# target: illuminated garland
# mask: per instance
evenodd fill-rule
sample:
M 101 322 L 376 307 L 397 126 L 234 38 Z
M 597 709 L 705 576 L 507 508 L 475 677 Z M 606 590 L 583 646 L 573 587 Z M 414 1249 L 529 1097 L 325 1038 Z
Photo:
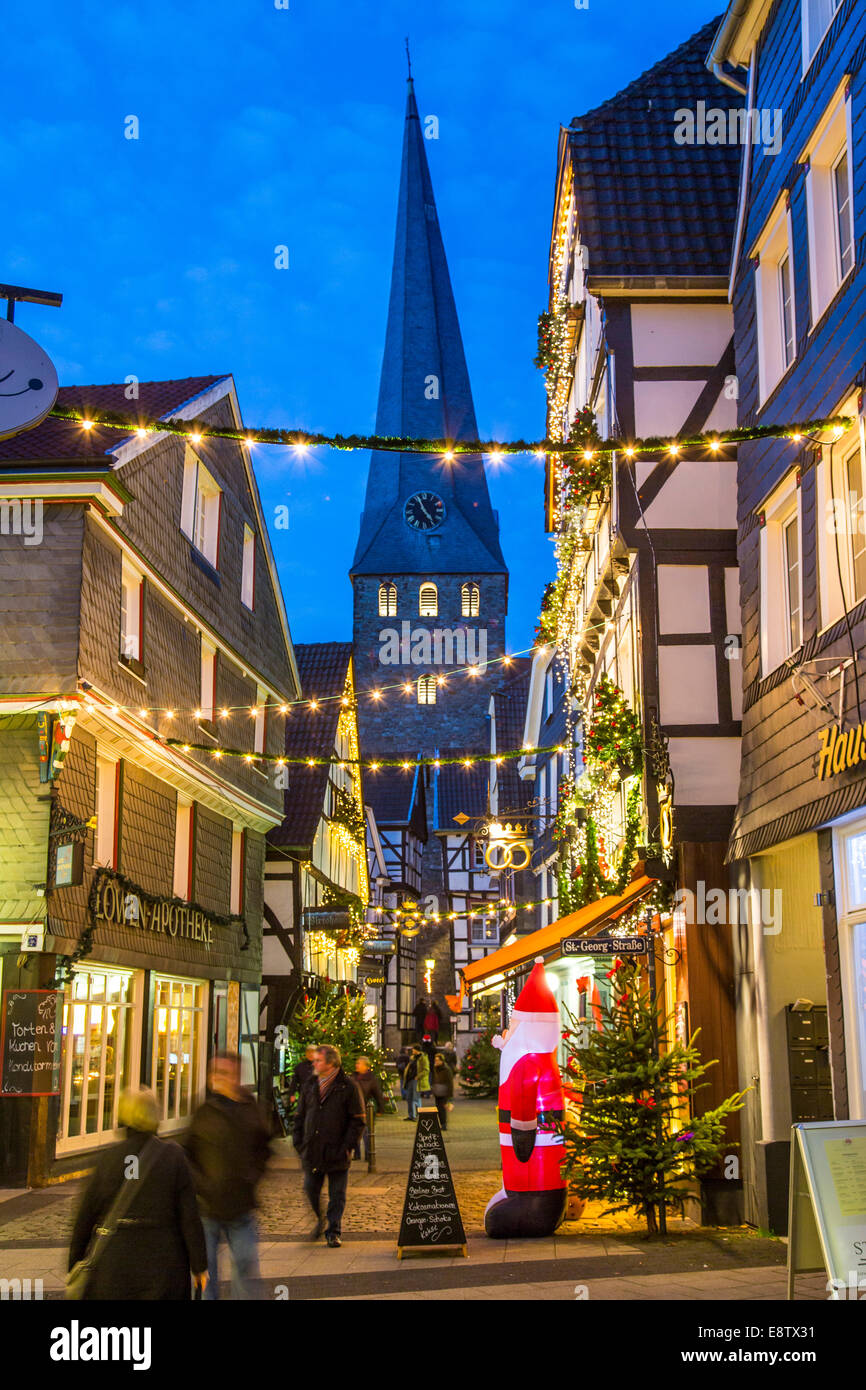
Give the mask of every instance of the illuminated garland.
M 462 441 L 401 436 L 326 434 L 286 428 L 235 429 L 173 418 L 165 420 L 129 416 L 110 411 L 87 417 L 79 410 L 55 404 L 50 415 L 75 423 L 88 430 L 96 426 L 123 431 L 129 435 L 176 434 L 198 444 L 207 438 L 226 439 L 241 443 L 285 446 L 302 450 L 322 446 L 335 449 L 440 455 L 448 463 L 460 455 L 486 454 L 492 457 L 515 454 L 578 456 L 589 462 L 594 458 L 623 452 L 629 459 L 638 454 L 677 453 L 688 448 L 708 448 L 712 453 L 729 444 L 766 439 L 788 438 L 799 443 L 804 436 L 832 428 L 843 434 L 853 423 L 849 416 L 822 417 L 799 423 L 735 428 L 683 436 L 656 436 L 631 440 L 607 439 L 590 452 L 577 442 L 552 439 L 536 441 Z
M 344 758 L 334 755 L 326 757 L 292 756 L 281 754 L 251 753 L 243 750 L 188 742 L 180 739 L 163 738 L 156 740 L 185 752 L 194 751 L 209 753 L 213 758 L 238 757 L 249 763 L 267 762 L 281 766 L 293 765 L 313 767 L 333 766 L 341 768 L 358 766 L 373 772 L 387 767 L 409 771 L 419 766 L 430 766 L 436 768 L 461 765 L 468 769 L 476 764 L 491 763 L 498 765 L 507 760 L 541 754 L 566 751 L 564 745 L 528 747 L 489 754 L 474 753 L 465 755 L 420 757 L 412 760 L 379 758 L 372 761 L 356 757 Z

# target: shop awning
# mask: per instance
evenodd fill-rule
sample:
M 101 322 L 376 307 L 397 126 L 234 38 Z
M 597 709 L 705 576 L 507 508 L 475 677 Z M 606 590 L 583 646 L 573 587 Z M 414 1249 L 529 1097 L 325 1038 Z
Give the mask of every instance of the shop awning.
M 546 956 L 557 952 L 563 939 L 575 935 L 593 936 L 596 929 L 615 919 L 649 893 L 656 883 L 656 879 L 642 875 L 630 883 L 622 894 L 600 899 L 540 930 L 523 937 L 491 954 L 462 968 L 461 975 L 465 987 L 476 985 L 488 978 L 531 961 L 537 956 Z

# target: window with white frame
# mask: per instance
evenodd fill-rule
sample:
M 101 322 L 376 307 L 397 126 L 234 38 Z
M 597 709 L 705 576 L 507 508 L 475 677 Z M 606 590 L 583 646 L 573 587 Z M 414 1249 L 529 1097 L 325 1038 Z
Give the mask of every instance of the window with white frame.
M 192 890 L 192 855 L 194 808 L 191 803 L 182 801 L 178 798 L 176 812 L 173 887 L 175 897 L 189 902 Z
M 118 843 L 119 772 L 120 764 L 115 760 L 99 755 L 96 760 L 95 807 L 97 821 L 95 839 L 95 865 L 117 869 Z
M 855 427 L 846 434 L 823 447 L 816 469 L 816 493 L 819 555 L 818 568 L 821 625 L 826 628 L 866 597 L 866 459 L 859 427 Z M 850 413 L 855 413 L 857 407 L 851 406 Z
M 255 545 L 256 539 L 254 530 L 245 523 L 243 530 L 243 549 L 241 595 L 242 603 L 250 610 L 254 609 L 255 586 Z
M 825 36 L 840 5 L 842 0 L 801 0 L 802 8 L 802 40 L 803 70 L 805 74 Z
M 853 192 L 850 154 L 851 148 L 851 102 L 844 82 L 824 113 L 800 158 L 800 163 L 807 163 L 806 192 L 809 253 L 811 321 L 814 327 L 853 268 L 855 256 L 853 232 Z
M 221 491 L 218 484 L 191 447 L 187 444 L 185 453 L 181 521 L 181 528 L 196 548 L 215 569 L 218 565 L 221 500 Z
M 419 616 L 432 617 L 438 616 L 438 595 L 437 586 L 430 581 L 421 585 L 419 591 Z
M 784 197 L 778 202 L 754 249 L 755 263 L 755 300 L 758 348 L 759 393 L 762 403 L 770 395 L 796 357 L 796 316 L 791 251 L 792 243 L 790 213 Z
M 214 718 L 216 650 L 202 637 L 201 646 L 201 668 L 199 709 L 201 718 L 211 722 Z
M 255 753 L 264 753 L 266 745 L 268 693 L 264 688 L 257 686 L 256 698 L 255 729 L 254 749 Z
M 233 829 L 232 836 L 231 859 L 231 879 L 230 912 L 239 916 L 243 911 L 244 857 L 245 846 L 244 841 L 244 833 L 242 829 Z
M 143 658 L 143 621 L 144 589 L 142 575 L 124 558 L 122 562 L 120 655 L 123 662 L 141 662 Z
M 762 674 L 766 675 L 801 646 L 802 640 L 802 533 L 799 489 L 796 475 L 792 475 L 775 493 L 764 509 L 764 524 L 761 530 L 761 630 Z

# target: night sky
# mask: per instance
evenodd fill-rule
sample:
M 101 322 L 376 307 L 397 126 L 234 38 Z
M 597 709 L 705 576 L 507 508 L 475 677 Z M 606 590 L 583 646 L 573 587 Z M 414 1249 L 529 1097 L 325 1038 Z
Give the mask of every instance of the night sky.
M 375 0 L 288 0 L 288 11 L 267 0 L 183 0 L 183 4 L 44 0 L 36 5 L 5 5 L 0 158 L 3 180 L 0 280 L 64 293 L 62 310 L 19 305 L 15 322 L 43 342 L 65 384 L 233 373 L 246 425 L 297 426 L 329 432 L 372 432 L 387 311 L 405 101 L 404 35 L 409 34 L 419 111 L 439 117 L 439 138 L 427 147 L 482 437 L 542 436 L 545 413 L 543 378 L 533 366 L 537 315 L 544 307 L 558 128 L 613 95 L 720 11 L 722 0 L 593 0 L 579 11 L 571 0 L 432 0 L 424 5 Z M 293 633 L 298 642 L 351 637 L 351 563 L 369 455 L 319 451 L 305 466 L 280 449 L 254 450 L 266 514 L 287 502 L 291 527 L 271 534 Z M 514 651 L 530 646 L 543 585 L 552 575 L 552 545 L 543 532 L 541 464 L 521 457 L 490 478 L 512 582 L 508 642 Z M 290 269 L 274 269 L 274 247 L 288 245 Z M 139 119 L 140 139 L 123 138 L 129 115 Z

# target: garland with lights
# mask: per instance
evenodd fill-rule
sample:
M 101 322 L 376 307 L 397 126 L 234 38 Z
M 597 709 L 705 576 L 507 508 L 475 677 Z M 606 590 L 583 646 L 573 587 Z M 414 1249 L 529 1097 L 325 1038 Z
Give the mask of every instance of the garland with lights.
M 550 454 L 586 456 L 585 446 L 573 440 L 462 441 L 401 436 L 328 434 L 283 428 L 234 429 L 171 417 L 165 420 L 135 417 L 105 410 L 87 417 L 78 409 L 56 405 L 49 414 L 88 429 L 98 426 L 139 436 L 172 433 L 199 443 L 208 438 L 225 439 L 240 443 L 274 445 L 303 449 L 322 446 L 340 450 L 354 450 L 441 455 L 449 462 L 460 455 Z M 629 458 L 636 454 L 675 453 L 687 448 L 719 449 L 726 445 L 759 440 L 788 438 L 797 443 L 806 435 L 834 428 L 844 433 L 854 423 L 849 416 L 831 416 L 795 423 L 737 428 L 683 436 L 656 436 L 631 440 L 608 439 L 598 444 L 590 457 L 623 452 Z
M 407 772 L 419 766 L 430 766 L 438 769 L 443 766 L 461 765 L 468 769 L 478 764 L 489 763 L 500 765 L 503 761 L 540 754 L 565 751 L 563 745 L 557 745 L 501 751 L 494 754 L 481 754 L 419 757 L 413 760 L 380 758 L 373 761 L 357 758 L 342 758 L 338 755 L 323 757 L 290 756 L 282 754 L 251 753 L 240 749 L 187 742 L 180 739 L 160 738 L 156 740 L 185 751 L 206 752 L 216 759 L 224 757 L 238 757 L 249 763 L 271 763 L 279 766 L 298 765 L 312 767 L 335 766 L 340 768 L 358 766 L 370 771 L 377 771 L 383 768 L 399 768 Z

